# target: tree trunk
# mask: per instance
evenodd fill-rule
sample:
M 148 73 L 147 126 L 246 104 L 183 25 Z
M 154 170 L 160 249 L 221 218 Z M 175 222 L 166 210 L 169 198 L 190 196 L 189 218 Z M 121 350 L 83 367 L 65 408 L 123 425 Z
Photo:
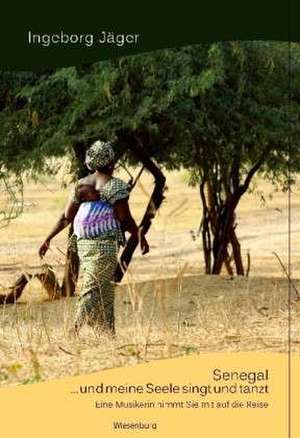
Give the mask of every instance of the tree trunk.
M 61 289 L 61 295 L 64 297 L 74 296 L 77 282 L 79 274 L 80 265 L 78 255 L 73 251 L 68 248 L 65 260 L 64 273 Z
M 204 177 L 200 184 L 199 189 L 203 212 L 202 217 L 202 240 L 204 256 L 205 266 L 205 273 L 209 275 L 211 272 L 211 239 L 210 218 L 209 209 L 206 200 L 204 188 L 205 186 L 205 179 Z
M 155 185 L 146 209 L 146 211 L 139 226 L 145 235 L 151 226 L 152 221 L 164 198 L 163 191 L 164 193 L 166 177 L 165 177 L 159 168 L 145 151 L 137 138 L 123 133 L 122 138 L 119 140 L 124 144 L 137 156 L 144 166 L 153 176 L 155 180 Z M 115 274 L 115 281 L 120 282 L 124 275 L 132 258 L 134 252 L 138 244 L 138 241 L 132 237 L 130 237 L 121 255 Z
M 221 273 L 222 266 L 225 260 L 227 253 L 228 246 L 230 242 L 231 230 L 233 229 L 234 215 L 235 209 L 239 201 L 239 196 L 236 194 L 234 194 L 229 196 L 220 215 L 219 215 L 217 224 L 216 233 L 214 238 L 213 251 L 214 257 L 214 261 L 212 270 L 212 274 L 217 275 Z
M 230 243 L 232 247 L 234 260 L 236 269 L 236 274 L 239 275 L 244 276 L 245 274 L 242 258 L 241 253 L 241 246 L 236 235 L 234 228 L 232 227 L 230 230 Z
M 68 247 L 65 259 L 64 274 L 61 289 L 61 295 L 65 297 L 74 295 L 79 274 L 80 265 L 78 255 Z M 89 171 L 85 165 L 85 155 L 88 145 L 83 142 L 78 142 L 72 146 L 73 148 L 77 163 L 77 178 L 79 179 L 84 177 L 88 175 Z M 73 225 L 71 225 L 69 231 L 68 235 L 69 239 L 73 233 Z
M 213 188 L 210 182 L 204 176 L 199 186 L 200 196 L 203 210 L 202 221 L 202 238 L 204 255 L 205 265 L 205 274 L 212 274 L 212 259 L 211 255 L 212 251 L 212 247 L 211 242 L 215 237 L 218 225 L 218 212 L 220 209 L 217 203 Z M 234 255 L 234 260 L 236 264 L 236 271 L 240 276 L 243 269 L 239 243 L 232 225 L 232 231 L 230 234 L 230 243 L 232 244 Z M 231 263 L 231 257 L 228 251 L 228 244 L 225 253 L 224 262 L 228 275 L 233 276 L 234 272 Z

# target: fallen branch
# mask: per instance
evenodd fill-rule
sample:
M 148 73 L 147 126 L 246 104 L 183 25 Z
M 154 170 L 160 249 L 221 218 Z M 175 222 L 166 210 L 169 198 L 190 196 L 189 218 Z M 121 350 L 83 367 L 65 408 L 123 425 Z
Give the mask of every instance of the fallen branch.
M 32 277 L 32 275 L 27 273 L 23 273 L 18 279 L 13 286 L 9 288 L 9 292 L 6 294 L 1 294 L 0 297 L 0 304 L 13 304 L 19 299 L 22 294 L 25 287 Z
M 32 279 L 36 278 L 40 281 L 43 288 L 46 292 L 49 298 L 52 300 L 61 298 L 63 296 L 62 289 L 57 278 L 53 269 L 50 265 L 42 265 L 42 272 L 36 273 L 37 274 L 24 273 L 17 279 L 13 286 L 10 287 L 7 294 L 0 294 L 0 305 L 7 304 L 13 304 L 17 302 L 21 296 L 24 290 L 27 285 Z

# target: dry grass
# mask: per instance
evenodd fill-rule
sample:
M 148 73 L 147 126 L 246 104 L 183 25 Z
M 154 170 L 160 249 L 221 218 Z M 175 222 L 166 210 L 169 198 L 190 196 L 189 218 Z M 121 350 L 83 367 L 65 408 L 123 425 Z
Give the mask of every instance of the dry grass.
M 74 312 L 75 298 L 41 303 L 12 305 L 4 307 L 1 312 L 0 335 L 0 356 L 1 360 L 0 375 L 1 384 L 29 383 L 66 376 L 92 372 L 107 368 L 129 365 L 156 359 L 175 357 L 180 355 L 221 351 L 233 352 L 238 351 L 270 351 L 287 352 L 288 320 L 287 316 L 288 300 L 288 289 L 286 280 L 253 278 L 253 279 L 200 276 L 183 276 L 181 271 L 176 278 L 163 280 L 130 284 L 118 287 L 116 295 L 116 320 L 117 336 L 113 338 L 104 335 L 99 338 L 90 328 L 84 328 L 79 339 L 70 337 L 69 332 Z M 292 345 L 295 352 L 300 352 L 299 322 L 300 310 L 300 302 L 295 300 L 292 309 L 293 321 L 293 332 Z
M 136 255 L 129 272 L 116 293 L 116 309 L 117 335 L 114 339 L 104 336 L 100 339 L 88 328 L 84 329 L 79 339 L 69 338 L 76 298 L 49 302 L 38 281 L 34 279 L 26 289 L 20 304 L 1 307 L 0 312 L 0 384 L 28 383 L 53 378 L 91 372 L 102 369 L 186 354 L 214 351 L 239 351 L 256 350 L 285 352 L 287 348 L 288 320 L 288 286 L 278 262 L 272 253 L 276 251 L 285 263 L 287 254 L 287 221 L 286 194 L 278 193 L 264 206 L 260 206 L 256 195 L 249 195 L 242 201 L 238 214 L 238 232 L 245 255 L 249 249 L 251 256 L 251 278 L 210 277 L 199 274 L 203 268 L 200 241 L 193 241 L 190 230 L 196 231 L 199 223 L 200 209 L 197 189 L 187 188 L 183 173 L 168 174 L 168 187 L 167 198 L 149 234 L 151 253 L 144 257 Z M 58 181 L 45 180 L 36 185 L 31 182 L 26 185 L 24 214 L 4 230 L 0 230 L 0 284 L 4 291 L 23 270 L 36 271 L 40 263 L 36 253 L 39 245 L 61 211 L 68 195 L 66 190 L 61 190 Z M 47 260 L 61 276 L 63 266 L 66 236 L 63 232 L 53 243 Z M 142 187 L 136 189 L 131 198 L 132 209 L 137 219 L 141 217 L 147 200 L 145 189 L 150 191 L 150 179 L 147 175 L 142 178 Z M 300 303 L 294 299 L 292 310 L 293 325 L 292 329 L 294 350 L 299 351 L 300 340 L 298 326 Z M 294 277 L 300 277 L 299 255 L 295 249 L 292 262 Z M 293 215 L 300 213 L 299 190 L 295 186 Z M 293 247 L 300 243 L 300 229 L 293 227 Z M 271 187 L 264 183 L 260 185 L 267 197 Z

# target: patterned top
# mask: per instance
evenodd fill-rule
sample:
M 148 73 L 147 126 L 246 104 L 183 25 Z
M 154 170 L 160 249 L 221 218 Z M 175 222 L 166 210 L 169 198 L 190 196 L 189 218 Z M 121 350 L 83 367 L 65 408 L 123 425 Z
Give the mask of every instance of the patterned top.
M 74 233 L 77 237 L 77 239 L 86 238 L 113 238 L 118 240 L 119 244 L 124 245 L 124 236 L 119 222 L 114 215 L 113 205 L 117 200 L 128 198 L 129 194 L 129 188 L 127 184 L 119 178 L 111 177 L 102 187 L 96 190 L 99 192 L 100 200 L 81 202 L 78 193 L 78 188 L 83 184 L 83 180 L 78 181 L 71 195 L 71 201 L 80 205 L 79 209 L 74 220 Z
M 89 201 L 81 203 L 81 204 L 74 220 L 74 232 L 78 237 L 87 238 L 95 237 L 103 235 L 105 232 L 110 231 L 118 230 L 120 226 L 114 215 L 113 206 L 107 202 L 99 201 Z

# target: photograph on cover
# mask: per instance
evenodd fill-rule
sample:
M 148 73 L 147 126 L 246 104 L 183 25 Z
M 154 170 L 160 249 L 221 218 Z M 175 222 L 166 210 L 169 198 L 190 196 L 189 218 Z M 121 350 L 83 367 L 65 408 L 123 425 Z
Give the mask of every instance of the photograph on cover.
M 26 384 L 160 359 L 213 352 L 263 351 L 285 353 L 288 348 L 288 324 L 289 286 L 292 290 L 292 347 L 299 353 L 298 323 L 299 318 L 300 266 L 296 249 L 300 236 L 299 229 L 292 224 L 293 254 L 290 273 L 288 264 L 289 194 L 293 200 L 293 218 L 300 209 L 299 184 L 300 157 L 298 132 L 300 108 L 300 46 L 294 43 L 289 52 L 287 43 L 254 41 L 208 43 L 162 50 L 110 60 L 37 72 L 0 71 L 0 385 Z

